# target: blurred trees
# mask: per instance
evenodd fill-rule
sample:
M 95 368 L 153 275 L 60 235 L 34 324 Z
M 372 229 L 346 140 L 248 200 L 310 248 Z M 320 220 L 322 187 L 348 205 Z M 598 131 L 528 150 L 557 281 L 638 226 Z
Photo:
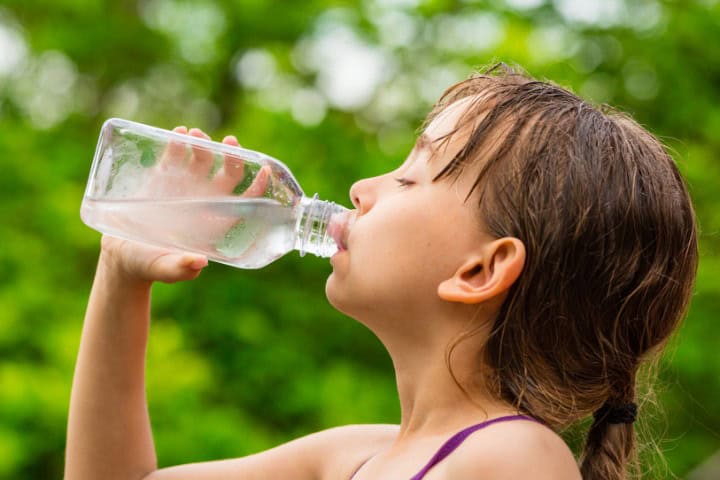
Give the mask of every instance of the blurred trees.
M 672 148 L 691 186 L 702 229 L 702 259 L 696 294 L 689 318 L 662 363 L 658 395 L 664 413 L 647 421 L 661 441 L 671 472 L 682 477 L 720 447 L 718 328 L 714 317 L 720 309 L 720 194 L 720 88 L 720 6 L 717 1 L 574 0 L 391 0 L 279 2 L 212 0 L 141 0 L 133 3 L 94 0 L 4 1 L 0 11 L 0 317 L 0 478 L 57 478 L 61 477 L 68 398 L 82 321 L 99 247 L 99 235 L 80 223 L 79 208 L 100 124 L 110 115 L 166 127 L 182 124 L 201 127 L 216 137 L 233 132 L 246 147 L 261 150 L 288 163 L 307 192 L 346 204 L 349 185 L 360 177 L 374 175 L 402 161 L 424 114 L 445 87 L 469 74 L 474 67 L 498 60 L 522 64 L 534 76 L 551 79 L 596 102 L 607 102 L 631 113 Z M 343 423 L 397 421 L 398 411 L 389 359 L 369 332 L 330 308 L 323 295 L 324 281 L 331 267 L 323 260 L 291 255 L 260 271 L 242 271 L 214 264 L 194 283 L 154 287 L 153 321 L 149 358 L 149 398 L 160 463 L 165 465 L 243 455 L 311 431 Z M 666 478 L 661 467 L 647 477 Z

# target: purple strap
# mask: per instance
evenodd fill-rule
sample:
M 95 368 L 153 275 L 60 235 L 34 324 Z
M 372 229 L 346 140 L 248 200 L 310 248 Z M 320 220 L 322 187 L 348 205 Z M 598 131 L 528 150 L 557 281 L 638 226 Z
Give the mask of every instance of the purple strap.
M 467 428 L 459 432 L 445 442 L 425 466 L 409 480 L 421 480 L 429 470 L 444 459 L 462 444 L 468 436 L 477 431 L 495 423 L 517 420 L 528 420 L 540 423 L 537 419 L 523 415 L 512 415 L 495 418 Z
M 463 443 L 465 439 L 473 433 L 495 423 L 517 420 L 529 420 L 539 423 L 543 423 L 532 417 L 524 415 L 512 415 L 495 418 L 469 427 L 457 433 L 444 443 L 426 465 L 416 474 L 409 480 L 422 480 L 426 473 L 449 455 Z M 365 465 L 369 459 L 367 459 L 358 467 L 350 478 L 352 480 L 360 469 Z

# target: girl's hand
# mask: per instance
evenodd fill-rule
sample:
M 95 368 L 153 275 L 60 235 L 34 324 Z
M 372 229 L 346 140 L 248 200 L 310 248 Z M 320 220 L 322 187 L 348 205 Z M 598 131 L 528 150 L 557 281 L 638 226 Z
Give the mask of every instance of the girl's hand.
M 181 192 L 186 196 L 209 196 L 230 194 L 243 179 L 244 165 L 240 158 L 227 155 L 223 165 L 212 178 L 208 177 L 212 164 L 212 154 L 205 150 L 193 148 L 189 161 L 185 162 L 186 151 L 184 145 L 170 142 L 155 167 L 155 175 L 147 175 L 143 189 L 151 196 L 160 196 Z M 166 283 L 195 279 L 207 264 L 207 258 L 203 255 L 157 247 L 104 235 L 102 239 L 100 264 L 126 281 L 149 284 L 156 280 Z M 267 166 L 261 168 L 252 183 L 242 195 L 246 197 L 262 195 L 267 188 L 270 176 L 270 170 Z M 216 224 L 187 225 L 187 228 L 199 228 L 225 231 L 233 225 L 223 221 Z M 189 131 L 184 127 L 175 127 L 175 132 L 207 139 L 211 139 L 203 131 L 194 128 Z M 224 144 L 240 146 L 234 136 L 228 136 L 223 139 Z M 173 175 L 166 174 L 169 169 L 174 171 Z
M 207 257 L 198 254 L 176 251 L 104 235 L 102 236 L 100 264 L 126 281 L 144 284 L 149 284 L 155 281 L 160 281 L 166 283 L 173 283 L 196 278 L 208 263 Z

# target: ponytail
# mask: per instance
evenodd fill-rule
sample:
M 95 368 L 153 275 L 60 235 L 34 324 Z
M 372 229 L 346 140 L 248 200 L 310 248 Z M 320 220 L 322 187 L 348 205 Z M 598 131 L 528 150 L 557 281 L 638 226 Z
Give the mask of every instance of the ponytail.
M 635 433 L 633 424 L 637 413 L 637 406 L 633 403 L 616 406 L 607 403 L 593 414 L 594 420 L 589 430 L 581 467 L 582 480 L 626 480 L 628 476 L 628 467 L 637 464 L 635 448 Z

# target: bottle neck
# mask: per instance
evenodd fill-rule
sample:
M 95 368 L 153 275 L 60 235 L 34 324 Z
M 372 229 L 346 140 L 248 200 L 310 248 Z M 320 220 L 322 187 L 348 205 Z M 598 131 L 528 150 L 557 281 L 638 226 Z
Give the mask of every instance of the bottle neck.
M 329 257 L 335 254 L 338 248 L 335 240 L 328 231 L 328 227 L 333 216 L 349 211 L 345 208 L 332 202 L 319 200 L 317 193 L 311 198 L 303 197 L 299 203 L 295 231 L 295 241 L 294 248 L 300 252 L 300 256 L 304 256 L 308 252 L 320 257 Z

